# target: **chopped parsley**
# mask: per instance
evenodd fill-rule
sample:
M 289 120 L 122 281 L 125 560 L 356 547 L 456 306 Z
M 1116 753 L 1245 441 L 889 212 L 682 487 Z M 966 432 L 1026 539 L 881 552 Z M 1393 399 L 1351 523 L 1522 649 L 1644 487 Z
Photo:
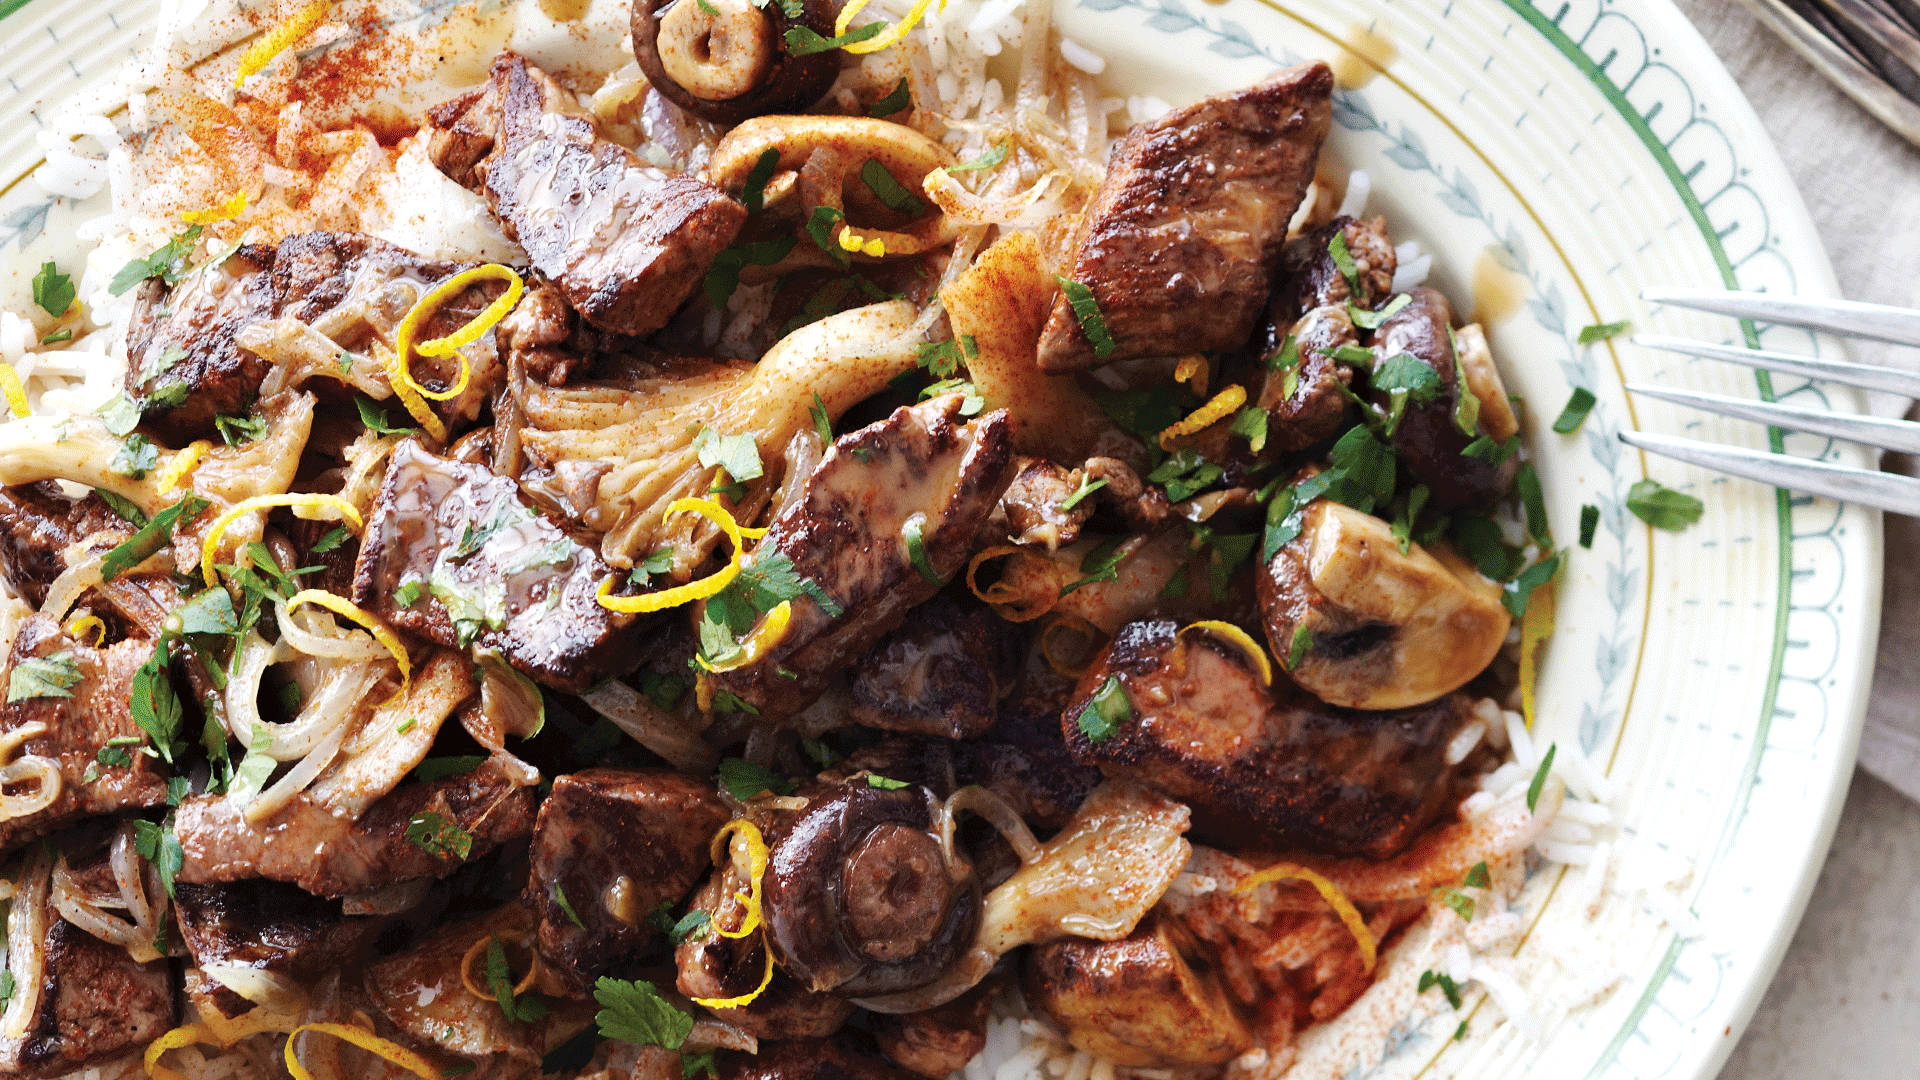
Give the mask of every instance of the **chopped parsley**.
M 984 409 L 985 401 L 972 381 L 954 378 L 940 381 L 930 385 L 921 391 L 918 399 L 925 400 L 951 393 L 959 393 L 964 397 L 958 414 L 963 417 L 977 416 Z M 869 459 L 862 455 L 864 448 L 853 451 L 864 462 Z
M 31 281 L 32 295 L 34 302 L 49 315 L 55 318 L 63 317 L 71 308 L 77 295 L 77 291 L 70 276 L 60 272 L 53 261 L 46 261 Z
M 1289 644 L 1289 648 L 1284 667 L 1289 671 L 1297 669 L 1314 645 L 1314 637 L 1306 625 L 1302 623 L 1296 625 Z
M 414 605 L 425 592 L 427 582 L 417 574 L 408 574 L 393 591 L 392 598 L 399 607 L 408 608 Z
M 1523 506 L 1529 535 L 1541 545 L 1551 544 L 1550 527 L 1541 482 L 1533 465 L 1529 463 L 1521 466 L 1516 475 L 1515 485 Z
M 1348 305 L 1350 320 L 1356 328 L 1368 330 L 1377 330 L 1387 321 L 1410 305 L 1412 298 L 1409 294 L 1402 293 L 1396 296 L 1384 307 L 1376 311 L 1350 301 Z
M 1583 387 L 1575 387 L 1559 415 L 1552 424 L 1552 431 L 1561 434 L 1569 434 L 1575 432 L 1581 426 L 1596 403 L 1596 397 L 1591 391 Z
M 424 758 L 413 770 L 412 775 L 417 782 L 427 783 L 450 777 L 469 774 L 485 762 L 486 758 L 479 755 L 450 755 Z
M 926 551 L 924 539 L 925 514 L 916 512 L 902 524 L 901 535 L 910 563 L 923 579 L 938 587 L 946 583 L 931 562 Z
M 188 261 L 205 230 L 201 225 L 191 225 L 160 248 L 143 257 L 132 260 L 118 271 L 109 285 L 110 294 L 121 296 L 150 278 L 158 278 L 168 285 L 175 285 L 186 276 Z
M 601 1007 L 594 1018 L 601 1037 L 640 1046 L 659 1046 L 669 1050 L 678 1050 L 694 1027 L 693 1017 L 664 999 L 650 982 L 642 980 L 621 980 L 603 976 L 596 981 L 593 997 Z
M 410 434 L 418 429 L 407 426 L 397 426 L 390 422 L 389 415 L 385 409 L 364 398 L 356 398 L 355 403 L 361 421 L 364 427 L 375 434 L 383 435 L 392 434 Z
M 765 768 L 736 757 L 723 758 L 718 767 L 718 777 L 721 784 L 737 801 L 746 802 L 764 792 L 771 792 L 776 795 L 787 795 L 793 792 L 795 785 Z
M 474 839 L 473 835 L 439 812 L 428 811 L 411 817 L 404 831 L 404 838 L 437 859 L 465 861 L 471 855 Z
M 81 673 L 73 651 L 63 650 L 44 657 L 25 657 L 14 665 L 9 675 L 6 700 L 8 704 L 39 698 L 71 698 L 73 688 L 81 681 Z
M 513 989 L 514 983 L 505 950 L 499 940 L 490 936 L 485 955 L 485 973 L 488 986 L 508 1022 L 533 1022 L 545 1018 L 547 1011 L 545 1003 L 534 997 L 518 998 Z
M 806 26 L 793 26 L 786 30 L 784 36 L 787 52 L 796 57 L 815 54 L 866 41 L 878 35 L 888 24 L 882 20 L 851 29 L 845 33 L 826 38 Z
M 1056 280 L 1081 327 L 1096 357 L 1106 358 L 1116 350 L 1117 344 L 1112 337 L 1092 290 L 1086 285 L 1063 276 L 1056 276 Z
M 1631 328 L 1631 320 L 1619 320 L 1619 321 L 1590 325 L 1582 328 L 1578 333 L 1577 342 L 1581 345 L 1586 345 L 1609 339 Z
M 1669 531 L 1680 531 L 1698 521 L 1703 514 L 1704 504 L 1697 498 L 1665 487 L 1652 479 L 1642 479 L 1630 488 L 1627 499 L 1627 507 L 1633 514 L 1653 527 Z
M 844 212 L 836 208 L 822 205 L 814 207 L 804 225 L 805 231 L 818 248 L 843 267 L 849 264 L 851 254 L 842 248 L 834 234 L 835 227 L 845 220 Z
M 569 921 L 573 923 L 577 928 L 586 929 L 585 925 L 569 901 L 561 884 L 556 879 L 553 890 L 553 898 Z
M 1092 480 L 1083 477 L 1078 488 L 1061 503 L 1061 510 L 1069 512 L 1091 495 L 1109 484 L 1109 480 L 1105 479 Z
M 1010 151 L 1010 140 L 1002 140 L 977 157 L 966 162 L 946 167 L 948 173 L 987 170 L 997 167 L 1005 161 Z
M 1425 484 L 1417 484 L 1409 491 L 1404 499 L 1396 500 L 1397 508 L 1392 525 L 1392 533 L 1402 553 L 1409 552 L 1413 539 L 1413 528 L 1430 497 L 1430 490 Z
M 154 866 L 169 897 L 175 896 L 175 877 L 184 864 L 184 852 L 173 827 L 174 817 L 170 814 L 160 823 L 136 819 L 133 823 L 135 851 Z
M 1456 351 L 1454 363 L 1456 398 L 1453 411 L 1453 420 L 1459 431 L 1472 438 L 1479 434 L 1480 400 L 1470 387 L 1462 364 Z
M 742 200 L 749 214 L 758 214 L 764 209 L 765 187 L 775 172 L 780 157 L 779 150 L 769 147 L 757 159 L 745 178 Z
M 703 281 L 703 292 L 709 303 L 716 309 L 724 309 L 738 287 L 742 269 L 748 266 L 766 267 L 776 265 L 789 256 L 797 243 L 796 237 L 787 236 L 771 240 L 735 245 L 722 250 L 715 257 Z
M 140 421 L 140 410 L 125 393 L 116 393 L 100 406 L 96 412 L 109 433 L 117 437 L 124 437 L 133 431 Z
M 172 639 L 164 631 L 149 657 L 136 671 L 130 683 L 129 712 L 136 725 L 150 737 L 156 750 L 170 766 L 173 762 L 183 713 L 169 673 Z
M 1269 432 L 1269 416 L 1266 410 L 1256 405 L 1251 405 L 1244 408 L 1236 414 L 1229 427 L 1230 434 L 1237 435 L 1247 440 L 1250 450 L 1257 454 L 1264 450 Z
M 1555 553 L 1529 566 L 1503 588 L 1502 603 L 1513 617 L 1518 618 L 1524 616 L 1534 591 L 1538 588 L 1547 584 L 1557 573 L 1561 564 L 1561 554 Z
M 1449 523 L 1448 537 L 1455 550 L 1470 561 L 1485 576 L 1496 581 L 1510 581 L 1524 566 L 1524 556 L 1520 550 L 1507 543 L 1500 525 L 1487 515 L 1462 513 L 1454 516 Z
M 1585 549 L 1591 549 L 1600 517 L 1600 510 L 1596 505 L 1586 504 L 1581 507 L 1581 513 L 1579 533 L 1579 546 Z
M 1337 271 L 1348 285 L 1352 295 L 1364 302 L 1367 298 L 1365 286 L 1360 276 L 1358 265 L 1352 256 L 1345 238 L 1344 228 L 1334 231 L 1328 245 L 1328 252 Z
M 1460 451 L 1462 456 L 1498 465 L 1503 463 L 1518 451 L 1521 442 L 1517 436 L 1502 442 L 1495 442 L 1489 435 L 1481 434 Z
M 840 755 L 822 740 L 810 737 L 801 737 L 800 742 L 802 749 L 815 764 L 822 769 L 829 768 L 841 759 Z
M 230 594 L 223 588 L 209 588 L 198 593 L 176 610 L 175 616 L 180 620 L 180 633 L 194 635 L 231 635 L 239 632 L 237 616 Z
M 1083 576 L 1062 589 L 1060 595 L 1064 597 L 1086 586 L 1099 582 L 1114 581 L 1118 579 L 1117 566 L 1132 552 L 1123 548 L 1124 538 L 1116 537 L 1098 544 L 1083 557 L 1079 568 Z
M 1164 487 L 1168 500 L 1175 503 L 1183 502 L 1219 481 L 1224 473 L 1223 467 L 1209 462 L 1191 447 L 1181 447 L 1150 472 L 1147 478 L 1150 482 Z
M 909 786 L 908 782 L 894 779 L 877 774 L 869 772 L 866 777 L 867 784 L 873 788 L 885 790 L 900 790 Z
M 246 442 L 263 439 L 267 432 L 265 420 L 257 416 L 240 417 L 236 416 L 221 415 L 215 417 L 215 426 L 227 446 L 238 446 Z
M 936 379 L 946 379 L 955 375 L 961 363 L 975 358 L 978 354 L 977 341 L 970 335 L 938 342 L 922 342 L 915 345 L 915 361 Z
M 62 328 L 49 333 L 39 339 L 42 346 L 64 343 L 70 341 L 74 338 L 74 331 L 70 328 Z
M 324 534 L 310 547 L 310 554 L 321 555 L 331 553 L 339 548 L 353 535 L 344 527 L 337 527 Z
M 1549 745 L 1527 789 L 1526 804 L 1530 813 L 1534 812 L 1536 808 L 1557 751 L 1557 743 Z
M 813 402 L 810 409 L 815 432 L 824 445 L 831 445 L 833 441 L 832 423 L 823 399 L 817 390 L 813 392 Z
M 145 436 L 137 431 L 127 436 L 122 446 L 108 465 L 111 472 L 136 480 L 144 479 L 147 473 L 157 466 L 159 458 L 158 448 Z
M 1133 705 L 1118 675 L 1110 675 L 1103 685 L 1094 693 L 1076 719 L 1076 727 L 1094 745 L 1100 745 L 1115 736 L 1119 725 L 1133 716 Z
M 924 205 L 912 192 L 898 181 L 881 161 L 869 158 L 861 168 L 860 177 L 865 186 L 888 208 L 901 214 L 918 215 L 924 211 Z
M 1428 970 L 1421 973 L 1417 986 L 1417 993 L 1424 993 L 1428 990 L 1438 986 L 1451 1007 L 1457 1010 L 1462 1006 L 1463 1000 L 1457 985 L 1453 979 L 1448 975 Z
M 743 483 L 764 477 L 764 469 L 755 438 L 751 435 L 721 435 L 712 428 L 702 427 L 693 442 L 700 464 L 707 468 L 721 467 L 735 483 Z
M 887 95 L 868 107 L 867 115 L 871 117 L 884 117 L 913 107 L 907 79 L 903 77 Z

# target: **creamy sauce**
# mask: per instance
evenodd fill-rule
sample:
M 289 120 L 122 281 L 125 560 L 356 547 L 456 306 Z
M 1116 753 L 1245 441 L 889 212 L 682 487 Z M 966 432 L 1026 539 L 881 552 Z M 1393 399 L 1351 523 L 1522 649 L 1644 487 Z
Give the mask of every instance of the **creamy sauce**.
M 1337 54 L 1329 60 L 1337 85 L 1346 89 L 1355 89 L 1366 85 L 1393 63 L 1399 52 L 1390 40 L 1369 26 L 1355 25 L 1348 30 Z
M 1480 253 L 1475 263 L 1472 281 L 1473 308 L 1470 322 L 1486 325 L 1503 319 L 1518 310 L 1524 298 L 1525 281 L 1522 277 L 1505 266 L 1497 256 L 1495 247 L 1490 245 Z

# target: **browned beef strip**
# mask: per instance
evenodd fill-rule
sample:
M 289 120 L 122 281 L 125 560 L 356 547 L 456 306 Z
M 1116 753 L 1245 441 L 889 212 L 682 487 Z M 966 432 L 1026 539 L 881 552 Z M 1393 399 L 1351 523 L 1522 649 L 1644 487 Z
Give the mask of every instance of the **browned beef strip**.
M 874 1014 L 872 1031 L 883 1055 L 894 1063 L 931 1080 L 940 1080 L 962 1069 L 985 1048 L 987 1023 L 994 997 L 992 983 L 955 1000 L 926 1011 L 901 1015 Z
M 962 396 L 948 395 L 897 410 L 886 419 L 839 438 L 753 555 L 776 550 L 791 559 L 799 575 L 816 583 L 842 611 L 836 618 L 809 595 L 794 599 L 788 633 L 754 663 L 716 675 L 715 684 L 757 707 L 765 719 L 790 716 L 814 701 L 830 680 L 901 621 L 912 608 L 931 598 L 941 586 L 915 568 L 904 532 L 910 521 L 919 524 L 926 564 L 943 582 L 960 573 L 1006 484 L 1012 458 L 1010 424 L 1003 410 L 968 421 L 961 418 Z
M 53 759 L 62 779 L 59 796 L 47 808 L 0 823 L 0 851 L 9 851 L 24 842 L 84 817 L 161 805 L 166 800 L 167 784 L 149 757 L 134 751 L 125 765 L 98 763 L 97 756 L 112 738 L 146 739 L 131 715 L 129 703 L 134 674 L 153 652 L 153 642 L 130 638 L 96 650 L 67 635 L 50 618 L 36 614 L 23 622 L 8 660 L 8 682 L 10 690 L 14 671 L 27 658 L 62 657 L 73 662 L 80 676 L 67 697 L 32 697 L 0 705 L 0 733 L 12 732 L 29 723 L 45 724 L 46 731 L 26 740 L 14 757 L 32 755 Z M 89 766 L 97 766 L 97 776 L 90 782 L 83 782 Z
M 1285 244 L 1272 304 L 1273 323 L 1283 331 L 1287 324 L 1316 307 L 1346 306 L 1350 300 L 1372 310 L 1389 299 L 1398 261 L 1383 218 L 1357 219 L 1342 216 Z M 1334 235 L 1340 235 L 1355 266 L 1363 295 L 1357 298 L 1330 251 Z
M 105 943 L 51 913 L 45 943 L 45 963 L 38 1006 L 23 1039 L 0 1039 L 0 1076 L 23 1079 L 60 1076 L 141 1048 L 174 1026 L 177 1014 L 168 963 L 163 959 L 144 964 L 135 962 L 124 949 Z
M 209 267 L 170 289 L 156 280 L 145 285 L 129 331 L 128 392 L 142 409 L 144 421 L 170 442 L 215 436 L 215 417 L 247 414 L 272 366 L 236 339 L 247 327 L 285 318 L 320 327 L 345 350 L 363 352 L 375 325 L 393 328 L 426 290 L 467 268 L 461 264 L 427 259 L 368 235 L 317 232 L 287 237 L 276 246 L 246 245 L 218 267 Z M 471 319 L 502 290 L 498 282 L 484 282 L 445 303 L 425 325 L 421 340 L 450 333 Z M 473 366 L 472 391 L 443 408 L 448 413 L 465 409 L 468 397 L 480 397 L 496 379 L 497 359 L 490 335 L 464 352 Z M 429 384 L 451 382 L 457 366 L 446 359 L 414 358 L 414 376 Z M 413 288 L 393 289 L 395 283 L 410 283 Z
M 1196 635 L 1179 636 L 1172 620 L 1129 623 L 1083 679 L 1060 719 L 1068 747 L 1077 760 L 1098 766 L 1109 777 L 1133 777 L 1191 805 L 1196 838 L 1230 848 L 1276 848 L 1385 857 L 1403 848 L 1446 808 L 1457 769 L 1444 761 L 1448 743 L 1472 718 L 1464 698 L 1457 694 L 1414 709 L 1378 713 L 1343 709 L 1263 686 L 1243 655 Z M 1079 716 L 1110 679 L 1118 681 L 1130 704 L 1111 736 L 1096 743 L 1079 723 Z
M 1106 178 L 1078 227 L 1066 276 L 1090 288 L 1117 348 L 1099 358 L 1064 295 L 1056 298 L 1039 346 L 1039 367 L 1048 372 L 1074 371 L 1125 358 L 1238 349 L 1249 339 L 1265 302 L 1289 223 L 1314 175 L 1319 148 L 1331 125 L 1332 74 L 1323 62 L 1294 67 L 1255 87 L 1206 99 L 1130 129 L 1112 152 Z
M 575 989 L 586 990 L 597 977 L 641 957 L 662 939 L 651 918 L 663 902 L 674 907 L 708 875 L 711 841 L 730 815 L 710 783 L 665 770 L 640 771 L 596 769 L 560 777 L 540 809 L 534 832 L 528 901 L 539 915 L 538 947 L 547 967 Z
M 306 984 L 327 973 L 357 964 L 370 953 L 375 939 L 391 920 L 381 916 L 345 916 L 338 901 L 320 898 L 291 885 L 265 880 L 246 880 L 227 884 L 207 885 L 177 882 L 174 909 L 180 935 L 196 966 L 227 965 L 263 970 Z M 249 1010 L 251 1002 L 224 988 L 212 995 L 229 1017 Z
M 1330 355 L 1339 348 L 1359 344 L 1345 305 L 1314 307 L 1287 328 L 1275 350 L 1261 357 L 1257 403 L 1269 412 L 1268 445 L 1278 452 L 1299 452 L 1340 433 L 1346 425 L 1351 405 L 1345 389 L 1352 381 L 1354 368 Z M 1290 355 L 1284 352 L 1289 338 L 1293 346 Z
M 1485 458 L 1465 456 L 1462 452 L 1479 434 L 1463 431 L 1456 421 L 1456 405 L 1460 395 L 1472 393 L 1461 380 L 1451 330 L 1452 310 L 1445 296 L 1425 287 L 1411 290 L 1412 303 L 1384 322 L 1375 335 L 1375 354 L 1383 358 L 1406 352 L 1428 363 L 1438 373 L 1442 390 L 1431 403 L 1408 405 L 1391 444 L 1410 473 L 1430 489 L 1430 505 L 1438 510 L 1490 506 L 1506 494 L 1518 469 L 1518 459 L 1510 455 L 1497 462 Z
M 68 545 L 107 528 L 130 531 L 135 527 L 110 509 L 96 494 L 77 500 L 66 497 L 54 482 L 0 489 L 0 572 L 10 590 L 37 608 L 44 602 L 49 584 L 68 567 L 61 554 Z
M 660 329 L 699 285 L 716 254 L 731 243 L 746 219 L 745 207 L 705 181 L 648 167 L 632 151 L 599 137 L 593 118 L 575 105 L 570 94 L 521 57 L 507 51 L 496 58 L 488 86 L 438 107 L 428 115 L 436 131 L 430 152 L 437 166 L 454 180 L 484 195 L 507 233 L 521 243 L 538 271 L 558 284 L 574 307 L 593 325 L 618 334 L 641 335 Z
M 495 649 L 518 669 L 540 683 L 576 693 L 632 669 L 640 663 L 644 626 L 633 615 L 614 612 L 599 604 L 595 590 L 613 572 L 593 548 L 575 542 L 559 524 L 522 497 L 516 484 L 481 464 L 459 462 L 437 456 L 410 440 L 395 448 L 384 484 L 363 534 L 353 589 L 354 601 L 399 628 L 451 647 Z M 404 605 L 394 594 L 403 587 L 418 594 Z
M 911 620 L 882 638 L 855 663 L 851 681 L 849 714 L 855 722 L 873 728 L 955 739 L 977 736 L 994 724 L 999 700 L 1010 689 L 1018 671 L 1018 641 L 990 611 L 978 605 L 964 605 L 943 595 L 918 608 Z
M 1063 827 L 1102 778 L 1099 770 L 1072 759 L 1059 735 L 1060 698 L 1024 688 L 1002 703 L 996 724 L 979 738 L 953 744 L 954 770 L 956 783 L 981 785 L 1001 796 L 1028 822 L 1043 833 Z
M 472 772 L 427 783 L 404 784 L 372 805 L 357 822 L 347 822 L 298 795 L 282 810 L 257 823 L 248 823 L 224 796 L 191 796 L 181 803 L 174 828 L 185 853 L 178 881 L 207 884 L 262 878 L 290 883 L 319 896 L 338 897 L 365 893 L 406 881 L 443 877 L 499 845 L 531 834 L 537 799 L 535 789 L 516 787 L 499 768 L 485 763 Z M 468 858 L 432 853 L 405 835 L 411 820 L 432 813 L 472 838 Z

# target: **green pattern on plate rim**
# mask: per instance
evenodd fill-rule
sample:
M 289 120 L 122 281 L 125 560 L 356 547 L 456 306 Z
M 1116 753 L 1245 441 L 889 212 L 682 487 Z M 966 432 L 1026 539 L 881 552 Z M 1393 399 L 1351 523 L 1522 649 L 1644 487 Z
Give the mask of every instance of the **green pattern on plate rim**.
M 1831 293 L 1835 288 L 1816 237 L 1754 117 L 1689 25 L 1660 0 L 1228 0 L 1058 0 L 1064 30 L 1115 58 L 1113 75 L 1132 91 L 1181 99 L 1247 82 L 1304 56 L 1332 56 L 1360 25 L 1390 38 L 1402 55 L 1372 84 L 1338 93 L 1333 153 L 1371 170 L 1391 223 L 1436 251 L 1439 285 L 1464 298 L 1474 251 L 1485 251 L 1525 294 L 1520 311 L 1495 325 L 1501 356 L 1551 359 L 1521 374 L 1536 418 L 1575 385 L 1590 388 L 1600 401 L 1580 435 L 1549 447 L 1543 461 L 1563 533 L 1583 500 L 1601 506 L 1603 527 L 1594 551 L 1576 553 L 1561 630 L 1541 681 L 1548 733 L 1576 740 L 1621 779 L 1689 796 L 1625 821 L 1653 845 L 1698 841 L 1687 897 L 1702 919 L 1733 921 L 1733 935 L 1692 942 L 1621 922 L 1623 981 L 1575 1022 L 1548 1031 L 1546 1046 L 1492 1045 L 1480 1029 L 1453 1043 L 1454 1015 L 1393 1026 L 1367 1065 L 1349 1075 L 1518 1074 L 1550 1061 L 1556 1074 L 1645 1077 L 1710 1076 L 1763 991 L 1817 870 L 1850 766 L 1871 663 L 1879 558 L 1877 518 L 1819 501 L 1762 493 L 1622 452 L 1616 432 L 1633 426 L 1754 442 L 1755 432 L 1628 402 L 1619 385 L 1631 376 L 1818 404 L 1848 393 L 1789 379 L 1769 381 L 1640 354 L 1616 342 L 1585 349 L 1573 343 L 1580 325 L 1617 318 L 1643 281 Z M 19 60 L 0 86 L 0 116 L 33 119 L 0 129 L 0 269 L 15 277 L 73 224 L 73 208 L 20 181 L 39 158 L 30 141 L 42 106 L 79 92 L 137 44 L 142 17 L 82 0 L 0 0 L 0 47 Z M 1709 520 L 1682 538 L 1654 536 L 1623 511 L 1624 488 L 1647 472 L 1708 498 Z M 1557 872 L 1535 874 L 1521 900 L 1539 943 L 1565 922 Z M 1798 331 L 1745 326 L 1746 344 L 1817 352 L 1823 344 Z M 1636 203 L 1594 192 L 1591 211 L 1560 190 L 1616 173 Z M 1851 453 L 1824 441 L 1770 432 L 1759 444 L 1837 460 Z M 1730 328 L 1686 317 L 1647 317 L 1664 331 L 1711 337 Z M 1759 662 L 1749 671 L 1733 648 L 1715 649 L 1726 635 L 1751 644 Z M 1649 226 L 1629 210 L 1664 205 L 1672 218 Z M 445 13 L 451 0 L 413 0 L 423 20 Z M 1636 233 L 1637 253 L 1606 232 Z M 1679 822 L 1702 822 L 1700 835 L 1682 837 Z M 1672 755 L 1707 754 L 1677 769 Z

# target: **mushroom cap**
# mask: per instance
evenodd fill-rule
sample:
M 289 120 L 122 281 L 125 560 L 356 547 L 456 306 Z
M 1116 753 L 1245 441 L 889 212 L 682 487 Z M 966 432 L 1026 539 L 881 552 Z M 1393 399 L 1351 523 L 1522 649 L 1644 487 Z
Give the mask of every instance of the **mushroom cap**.
M 939 801 L 926 787 L 875 788 L 862 776 L 825 791 L 773 837 L 765 887 L 765 915 L 773 945 L 789 973 L 816 990 L 849 995 L 896 993 L 932 983 L 968 949 L 980 920 L 981 890 L 969 864 L 950 853 L 935 830 Z
M 1409 405 L 1392 438 L 1392 446 L 1409 471 L 1431 491 L 1430 505 L 1440 510 L 1490 506 L 1508 491 L 1518 470 L 1518 460 L 1511 456 L 1497 462 L 1461 453 L 1483 431 L 1491 433 L 1499 417 L 1510 419 L 1512 415 L 1490 361 L 1469 371 L 1464 386 L 1458 377 L 1462 370 L 1451 328 L 1452 310 L 1445 296 L 1429 288 L 1411 289 L 1411 303 L 1384 322 L 1373 338 L 1374 350 L 1380 358 L 1406 352 L 1426 362 L 1437 374 L 1443 391 L 1430 403 Z M 1500 389 L 1500 408 L 1481 407 L 1485 418 L 1472 434 L 1462 431 L 1456 420 L 1456 407 L 1461 394 L 1474 393 L 1476 380 L 1489 395 Z
M 631 17 L 631 35 L 635 57 L 650 84 L 686 112 L 705 120 L 730 125 L 755 116 L 801 110 L 815 103 L 831 86 L 839 71 L 838 50 L 830 50 L 795 57 L 782 45 L 786 31 L 800 25 L 824 36 L 832 36 L 837 4 L 832 0 L 804 0 L 800 17 L 789 17 L 779 2 L 747 9 L 765 21 L 773 55 L 751 87 L 733 96 L 719 99 L 697 95 L 668 74 L 660 46 L 661 22 L 671 8 L 695 4 L 697 0 L 634 0 Z
M 1268 641 L 1276 657 L 1288 658 L 1300 627 L 1311 636 L 1311 643 L 1289 673 L 1296 684 L 1329 704 L 1367 710 L 1403 709 L 1432 701 L 1463 686 L 1487 667 L 1504 643 L 1511 619 L 1501 602 L 1501 589 L 1443 546 L 1426 549 L 1414 543 L 1403 553 L 1387 522 L 1323 498 L 1306 509 L 1300 534 L 1279 550 L 1258 575 L 1257 594 Z

